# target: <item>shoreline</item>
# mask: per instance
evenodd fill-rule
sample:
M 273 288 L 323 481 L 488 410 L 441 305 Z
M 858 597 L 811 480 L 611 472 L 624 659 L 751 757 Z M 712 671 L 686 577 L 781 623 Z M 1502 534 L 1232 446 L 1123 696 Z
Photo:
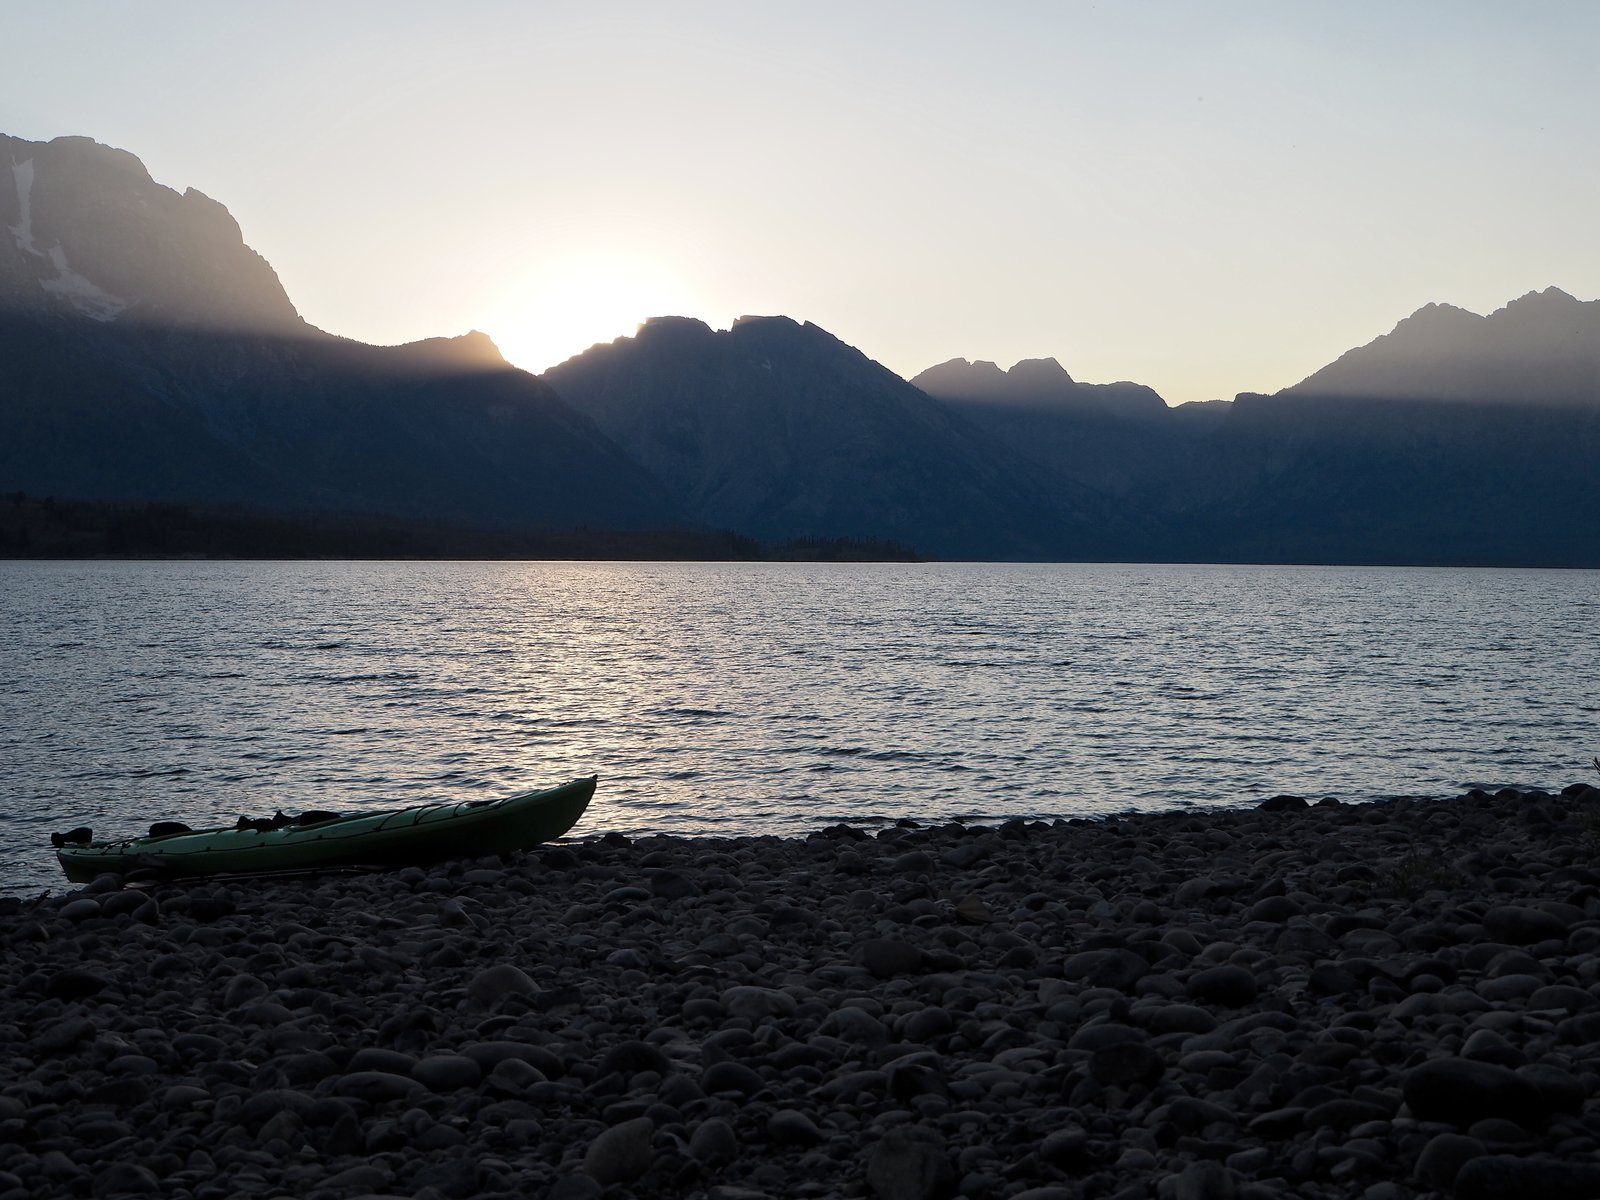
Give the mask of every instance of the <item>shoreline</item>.
M 620 836 L 632 843 L 690 843 L 801 842 L 847 826 L 872 839 L 898 826 L 921 831 L 961 828 L 979 834 L 1005 825 L 1078 826 L 1112 821 L 1247 812 L 1273 805 L 1278 798 L 1261 791 L 1253 798 L 1227 803 L 1204 804 L 1188 800 L 1153 801 L 1147 806 L 1081 808 L 1075 811 L 1020 811 L 982 812 L 958 805 L 913 815 L 853 811 L 842 805 L 837 811 L 802 824 L 798 819 L 775 823 L 771 828 L 737 833 L 710 828 L 678 829 L 592 822 L 593 806 L 572 832 L 542 846 L 534 855 L 560 847 L 570 848 Z M 66 879 L 54 850 L 35 836 L 31 848 L 39 870 L 29 870 L 19 891 L 0 892 L 0 909 L 13 904 L 62 903 L 86 887 Z M 1431 792 L 1292 796 L 1312 807 L 1443 803 L 1469 795 L 1553 796 L 1562 793 L 1536 785 L 1517 784 L 1494 787 L 1472 787 L 1470 791 L 1449 796 Z M 136 888 L 184 886 L 182 879 L 154 880 L 135 877 L 123 884 Z M 149 824 L 136 821 L 124 832 L 110 837 L 140 837 Z M 389 799 L 370 810 L 375 812 L 411 806 L 412 802 Z M 223 875 L 214 880 L 242 882 L 255 878 L 247 875 Z M 197 829 L 229 827 L 218 814 L 215 825 L 199 825 Z M 348 872 L 357 876 L 382 869 L 362 867 Z M 369 810 L 352 806 L 348 811 L 358 814 Z M 63 818 L 53 823 L 63 827 L 72 818 Z M 255 809 L 264 818 L 268 804 Z M 18 845 L 11 851 L 25 858 Z M 1567 790 L 1587 786 L 1573 783 Z M 14 885 L 0 880 L 0 888 Z M 203 882 L 203 876 L 187 882 Z M 25 860 L 14 864 L 26 868 Z
M 6 1021 L 0 1021 L 0 1199 L 46 1194 L 502 1197 L 880 1196 L 897 1200 L 1106 1198 L 1600 1195 L 1600 788 L 1306 806 L 1283 798 L 1259 806 L 980 826 L 831 827 L 803 838 L 607 837 L 510 856 L 369 875 L 197 882 L 122 890 L 109 878 L 57 898 L 0 900 Z

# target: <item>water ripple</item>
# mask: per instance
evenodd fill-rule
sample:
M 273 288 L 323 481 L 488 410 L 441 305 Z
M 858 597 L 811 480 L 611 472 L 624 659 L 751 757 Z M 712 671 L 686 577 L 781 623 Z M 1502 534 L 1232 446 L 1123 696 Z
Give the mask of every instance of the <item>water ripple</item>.
M 110 832 L 139 830 L 157 815 L 230 824 L 238 814 L 476 798 L 598 771 L 603 782 L 586 830 L 794 834 L 829 823 L 1096 815 L 1133 809 L 1248 804 L 1279 791 L 1354 799 L 1512 785 L 1561 786 L 1581 776 L 1600 744 L 1599 708 L 1570 691 L 1600 668 L 1595 572 L 1135 566 L 386 563 L 0 563 L 0 655 L 9 675 L 0 705 L 0 893 L 61 884 L 41 831 L 86 823 Z

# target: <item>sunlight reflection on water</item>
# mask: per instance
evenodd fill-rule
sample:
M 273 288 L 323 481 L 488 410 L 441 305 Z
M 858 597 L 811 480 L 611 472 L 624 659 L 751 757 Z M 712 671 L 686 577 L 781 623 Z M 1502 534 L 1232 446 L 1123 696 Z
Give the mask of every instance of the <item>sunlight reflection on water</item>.
M 1579 777 L 1597 743 L 1597 709 L 1581 686 L 1600 667 L 1600 572 L 1170 566 L 448 563 L 0 563 L 0 656 L 9 679 L 0 696 L 0 893 L 59 884 L 45 834 L 78 823 L 129 833 L 162 816 L 199 824 L 285 808 L 365 808 L 504 793 L 598 772 L 602 788 L 580 832 L 797 833 L 838 821 L 1080 815 L 1144 808 L 1251 803 L 1280 791 L 1358 799 L 1395 794 L 1449 794 L 1477 784 L 1559 787 Z

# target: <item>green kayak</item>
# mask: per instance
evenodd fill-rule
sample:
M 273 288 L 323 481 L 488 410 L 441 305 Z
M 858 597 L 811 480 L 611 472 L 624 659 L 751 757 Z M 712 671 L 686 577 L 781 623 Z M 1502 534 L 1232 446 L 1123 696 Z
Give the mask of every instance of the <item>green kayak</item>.
M 56 851 L 69 881 L 88 882 L 104 872 L 126 873 L 140 868 L 180 876 L 420 864 L 453 857 L 476 857 L 532 847 L 566 833 L 577 823 L 592 798 L 597 780 L 592 775 L 545 791 L 531 791 L 496 800 L 429 804 L 403 809 L 338 816 L 269 829 L 212 828 L 115 841 L 62 846 Z

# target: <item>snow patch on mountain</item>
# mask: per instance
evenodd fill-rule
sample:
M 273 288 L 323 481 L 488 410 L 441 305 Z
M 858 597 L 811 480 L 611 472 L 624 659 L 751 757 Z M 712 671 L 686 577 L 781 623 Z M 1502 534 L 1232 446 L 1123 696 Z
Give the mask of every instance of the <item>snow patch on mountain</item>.
M 19 204 L 19 223 L 8 227 L 20 249 L 29 254 L 37 256 L 41 253 L 34 244 L 31 227 L 31 194 L 34 177 L 34 166 L 31 158 L 20 163 L 12 162 L 12 171 Z
M 83 315 L 100 322 L 111 322 L 130 306 L 128 302 L 106 291 L 85 277 L 72 270 L 68 264 L 64 250 L 58 245 L 47 254 L 58 273 L 57 279 L 41 281 L 44 289 L 69 303 Z
M 31 194 L 35 176 L 33 159 L 11 163 L 19 210 L 19 224 L 7 226 L 20 250 L 36 258 L 47 258 L 57 273 L 56 278 L 39 281 L 44 290 L 65 301 L 83 315 L 100 322 L 111 322 L 129 307 L 129 302 L 105 290 L 70 267 L 64 248 L 58 244 L 47 252 L 40 250 L 35 242 L 32 229 Z

